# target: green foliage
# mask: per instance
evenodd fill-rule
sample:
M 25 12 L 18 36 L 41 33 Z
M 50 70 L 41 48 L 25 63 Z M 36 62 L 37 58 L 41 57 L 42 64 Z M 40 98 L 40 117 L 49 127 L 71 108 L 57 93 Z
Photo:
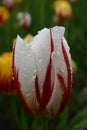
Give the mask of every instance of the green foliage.
M 79 111 L 81 112 L 77 113 L 78 114 L 74 116 L 68 125 L 69 128 L 67 129 L 75 130 L 80 129 L 78 130 L 82 130 L 86 128 L 87 128 L 87 114 L 86 116 L 87 110 L 87 106 L 81 110 Z

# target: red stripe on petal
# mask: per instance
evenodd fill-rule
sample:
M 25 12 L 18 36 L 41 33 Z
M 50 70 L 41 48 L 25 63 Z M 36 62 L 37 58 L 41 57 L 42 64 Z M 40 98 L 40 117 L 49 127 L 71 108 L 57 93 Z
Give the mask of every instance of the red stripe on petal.
M 63 76 L 58 74 L 57 76 L 60 83 L 61 87 L 63 91 L 62 99 L 61 104 L 59 109 L 59 113 L 63 111 L 63 110 L 66 105 L 69 98 L 71 87 L 71 82 L 72 84 L 71 77 L 71 71 L 70 66 L 69 59 L 67 55 L 67 53 L 63 44 L 63 40 L 62 43 L 62 50 L 63 54 L 66 67 L 67 71 L 67 85 L 66 87 L 65 82 Z
M 50 60 L 47 67 L 46 75 L 45 80 L 43 86 L 43 91 L 42 96 L 43 106 L 45 107 L 48 103 L 51 97 L 53 89 L 54 83 L 51 85 L 51 77 L 52 63 L 52 53 L 54 50 L 54 45 L 52 36 L 52 32 L 50 28 L 50 49 L 51 47 L 50 54 Z
M 71 77 L 71 71 L 70 66 L 69 59 L 67 55 L 67 53 L 63 44 L 63 39 L 62 42 L 62 50 L 65 62 L 67 70 L 67 88 L 69 93 L 71 89 L 72 80 Z
M 68 98 L 68 92 L 66 88 L 65 82 L 63 76 L 60 74 L 57 75 L 57 76 L 60 83 L 60 87 L 62 88 L 62 92 L 63 92 L 61 104 L 59 109 L 58 113 L 61 113 L 63 110 L 67 102 Z
M 38 76 L 36 74 L 35 83 L 35 87 L 37 100 L 40 105 L 41 105 L 41 101 L 42 103 L 41 98 L 41 97 L 40 93 L 38 80 Z
M 54 50 L 54 46 L 53 42 L 51 28 L 50 30 L 50 49 L 51 47 L 50 52 L 50 58 L 47 68 L 45 79 L 43 85 L 43 89 L 42 96 L 41 98 L 39 87 L 40 89 L 38 82 L 38 77 L 36 74 L 35 84 L 36 94 L 37 100 L 40 106 L 40 110 L 46 109 L 45 108 L 49 101 L 51 97 L 53 89 L 54 83 L 51 85 L 51 77 L 52 63 L 52 59 L 51 55 L 52 57 L 52 53 Z
M 14 59 L 15 55 L 15 48 L 16 44 L 15 43 L 13 50 L 13 58 L 12 65 L 13 71 L 14 83 L 16 90 L 17 93 L 20 101 L 23 106 L 28 113 L 32 114 L 32 113 L 27 103 L 26 102 L 20 89 L 21 88 L 20 83 L 18 77 L 18 70 L 16 70 L 15 63 L 14 64 L 15 60 L 14 62 L 15 58 Z
M 52 67 L 51 62 L 51 58 L 50 61 L 48 65 L 45 79 L 43 86 L 43 90 L 42 97 L 43 107 L 47 107 L 46 106 L 48 103 L 51 97 L 54 84 L 54 82 L 52 86 L 51 84 L 51 69 Z
M 52 36 L 52 32 L 50 28 L 50 42 L 51 50 L 51 54 L 54 50 L 54 45 Z

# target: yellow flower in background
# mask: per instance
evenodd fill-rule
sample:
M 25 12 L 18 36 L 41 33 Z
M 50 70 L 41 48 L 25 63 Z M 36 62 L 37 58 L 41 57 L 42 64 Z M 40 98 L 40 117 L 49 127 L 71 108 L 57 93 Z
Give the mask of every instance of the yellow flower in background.
M 72 73 L 75 74 L 77 72 L 78 68 L 78 67 L 75 61 L 73 59 L 71 60 L 72 68 Z
M 0 56 L 0 92 L 7 94 L 13 94 L 15 91 L 14 84 L 13 86 L 12 73 L 12 53 L 8 52 L 4 53 Z
M 23 39 L 26 43 L 29 43 L 33 37 L 31 34 L 27 34 Z M 16 39 L 13 39 L 13 45 L 16 41 Z
M 10 52 L 7 52 L 3 53 L 0 57 L 0 92 L 2 92 L 6 94 L 11 94 L 15 93 L 15 85 L 14 87 L 12 76 L 13 76 L 12 71 L 12 53 Z M 24 41 L 28 43 L 29 43 L 29 42 L 32 38 L 33 36 L 31 34 L 27 34 L 24 38 Z M 15 43 L 15 40 L 14 41 Z
M 30 34 L 29 34 L 24 37 L 24 41 L 27 43 L 31 41 L 30 40 L 34 37 Z
M 54 9 L 56 14 L 57 20 L 58 22 L 62 22 L 66 20 L 69 20 L 72 16 L 72 10 L 71 6 L 67 0 L 58 0 L 54 2 Z
M 7 8 L 3 6 L 0 6 L 0 26 L 2 26 L 9 17 L 9 12 Z
M 22 3 L 23 0 L 14 0 L 15 3 L 18 4 Z

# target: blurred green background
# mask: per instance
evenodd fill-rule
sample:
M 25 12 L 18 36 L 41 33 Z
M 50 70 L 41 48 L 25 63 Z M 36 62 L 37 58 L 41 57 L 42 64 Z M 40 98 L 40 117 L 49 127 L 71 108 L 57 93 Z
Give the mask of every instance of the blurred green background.
M 54 0 L 22 0 L 22 2 L 9 12 L 9 17 L 7 21 L 1 26 L 0 27 L 0 54 L 1 54 L 8 51 L 12 51 L 13 43 L 13 41 L 16 37 L 18 33 L 23 39 L 27 34 L 29 34 L 36 35 L 38 30 L 43 29 L 41 28 L 47 27 L 49 28 L 56 25 L 60 25 L 65 26 L 66 30 L 65 35 L 67 40 L 70 47 L 70 51 L 72 56 L 73 61 L 74 60 L 77 67 L 76 71 L 73 75 L 73 79 L 72 90 L 70 98 L 68 103 L 63 113 L 60 115 L 56 117 L 52 118 L 48 118 L 48 129 L 51 130 L 87 130 L 87 0 L 78 0 L 74 2 L 70 1 L 67 0 L 71 6 L 72 10 L 72 15 L 71 19 L 68 20 L 63 22 L 58 23 L 55 23 L 53 19 L 55 14 L 55 12 L 53 6 Z M 0 130 L 8 130 L 6 129 L 13 130 L 42 130 L 41 127 L 41 120 L 30 116 L 24 111 L 16 95 L 11 95 L 9 96 L 5 94 L 1 93 L 0 94 Z M 18 25 L 17 14 L 20 12 L 29 12 L 31 16 L 31 24 L 25 29 L 19 27 Z M 2 7 L 3 3 L 3 0 L 0 0 L 0 4 Z

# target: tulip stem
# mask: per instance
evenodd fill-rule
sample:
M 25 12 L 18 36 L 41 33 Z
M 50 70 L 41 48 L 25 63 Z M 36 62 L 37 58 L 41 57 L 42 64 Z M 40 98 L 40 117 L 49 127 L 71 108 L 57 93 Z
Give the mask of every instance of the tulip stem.
M 26 118 L 25 113 L 22 107 L 21 109 L 21 117 L 22 129 L 24 130 L 28 130 L 28 123 Z
M 2 0 L 0 1 L 0 5 L 2 5 Z
M 42 130 L 48 130 L 48 119 L 46 117 L 42 119 L 42 128 L 43 126 Z
M 11 106 L 14 117 L 15 120 L 19 129 L 20 130 L 21 130 L 20 121 L 19 114 L 17 108 L 17 103 L 14 96 L 13 96 L 11 104 Z

